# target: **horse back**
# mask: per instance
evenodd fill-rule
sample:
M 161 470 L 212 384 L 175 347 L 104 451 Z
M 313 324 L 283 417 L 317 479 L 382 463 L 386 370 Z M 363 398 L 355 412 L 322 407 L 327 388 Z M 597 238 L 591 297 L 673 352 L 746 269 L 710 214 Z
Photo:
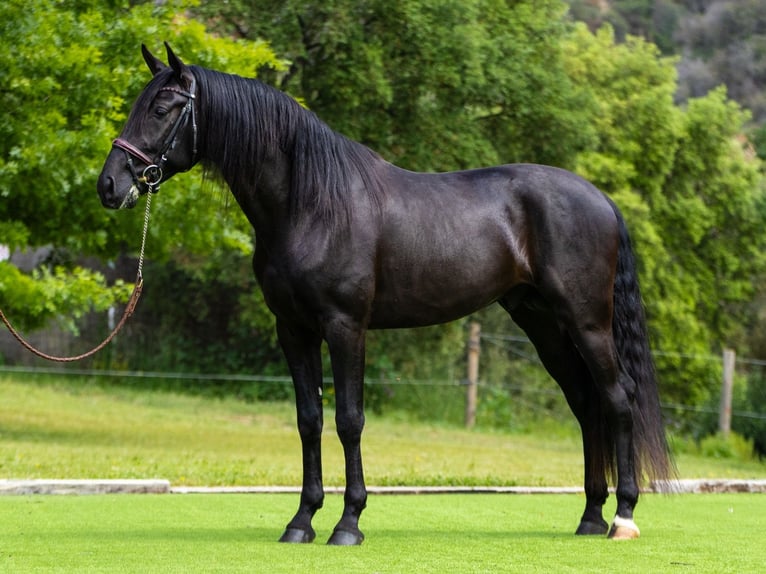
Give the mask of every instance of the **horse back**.
M 584 273 L 603 272 L 606 278 L 612 277 L 616 250 L 616 216 L 608 200 L 597 188 L 575 174 L 552 167 L 530 164 L 512 164 L 503 166 L 437 174 L 414 173 L 395 168 L 387 179 L 388 187 L 382 209 L 376 264 L 375 297 L 372 308 L 372 327 L 418 326 L 448 321 L 466 315 L 504 297 L 521 286 L 535 286 L 545 291 L 546 284 Z

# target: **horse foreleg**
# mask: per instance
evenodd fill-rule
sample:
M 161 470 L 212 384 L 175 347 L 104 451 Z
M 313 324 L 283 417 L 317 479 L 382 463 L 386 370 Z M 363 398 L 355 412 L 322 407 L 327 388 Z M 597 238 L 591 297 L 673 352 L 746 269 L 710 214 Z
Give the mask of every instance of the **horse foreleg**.
M 320 349 L 321 339 L 312 333 L 294 330 L 278 320 L 277 329 L 279 341 L 287 360 L 293 380 L 295 391 L 298 428 L 302 444 L 303 479 L 301 497 L 298 511 L 281 536 L 280 542 L 303 543 L 313 542 L 316 533 L 311 524 L 314 514 L 323 505 L 324 495 L 322 480 L 321 445 L 321 436 L 323 424 L 322 399 L 322 374 Z
M 361 513 L 366 506 L 367 494 L 363 472 L 360 442 L 365 419 L 363 409 L 363 389 L 365 342 L 365 330 L 346 320 L 339 320 L 327 326 L 325 336 L 327 341 L 331 359 L 336 393 L 336 420 L 337 432 L 344 450 L 346 482 L 343 514 L 327 543 L 334 545 L 357 545 L 362 543 L 364 536 L 359 529 L 358 524 Z

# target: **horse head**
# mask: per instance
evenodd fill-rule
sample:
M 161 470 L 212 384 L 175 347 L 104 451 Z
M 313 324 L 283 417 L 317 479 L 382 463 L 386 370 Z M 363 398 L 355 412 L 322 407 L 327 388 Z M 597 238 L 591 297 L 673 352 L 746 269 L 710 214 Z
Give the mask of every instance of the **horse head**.
M 169 66 L 164 64 L 142 45 L 142 53 L 153 77 L 138 98 L 120 135 L 114 142 L 98 180 L 97 189 L 103 205 L 109 208 L 132 208 L 140 196 L 150 191 L 157 191 L 159 185 L 177 173 L 189 170 L 197 161 L 197 126 L 195 105 L 196 91 L 196 82 L 191 70 L 174 53 L 166 42 L 166 47 Z

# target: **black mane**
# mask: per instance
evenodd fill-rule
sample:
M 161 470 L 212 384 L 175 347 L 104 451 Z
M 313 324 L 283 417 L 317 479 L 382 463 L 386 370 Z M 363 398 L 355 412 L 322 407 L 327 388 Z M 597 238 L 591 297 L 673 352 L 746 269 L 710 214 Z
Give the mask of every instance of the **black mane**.
M 361 179 L 375 205 L 381 189 L 374 166 L 382 160 L 379 155 L 365 146 L 340 135 L 289 96 L 259 81 L 195 66 L 190 66 L 198 85 L 201 115 L 205 118 L 206 132 L 203 137 L 206 147 L 204 166 L 207 171 L 218 172 L 234 190 L 254 189 L 264 162 L 278 150 L 286 154 L 291 165 L 290 200 L 291 214 L 311 214 L 331 223 L 350 213 L 352 202 L 350 189 L 355 179 Z

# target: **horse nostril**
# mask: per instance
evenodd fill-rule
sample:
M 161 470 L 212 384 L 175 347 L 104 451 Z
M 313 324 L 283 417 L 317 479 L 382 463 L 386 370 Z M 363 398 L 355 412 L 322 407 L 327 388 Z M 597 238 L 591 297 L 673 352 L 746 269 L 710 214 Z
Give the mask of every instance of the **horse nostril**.
M 97 183 L 97 190 L 103 205 L 109 208 L 115 197 L 115 182 L 114 178 L 110 176 L 106 176 L 102 174 Z

